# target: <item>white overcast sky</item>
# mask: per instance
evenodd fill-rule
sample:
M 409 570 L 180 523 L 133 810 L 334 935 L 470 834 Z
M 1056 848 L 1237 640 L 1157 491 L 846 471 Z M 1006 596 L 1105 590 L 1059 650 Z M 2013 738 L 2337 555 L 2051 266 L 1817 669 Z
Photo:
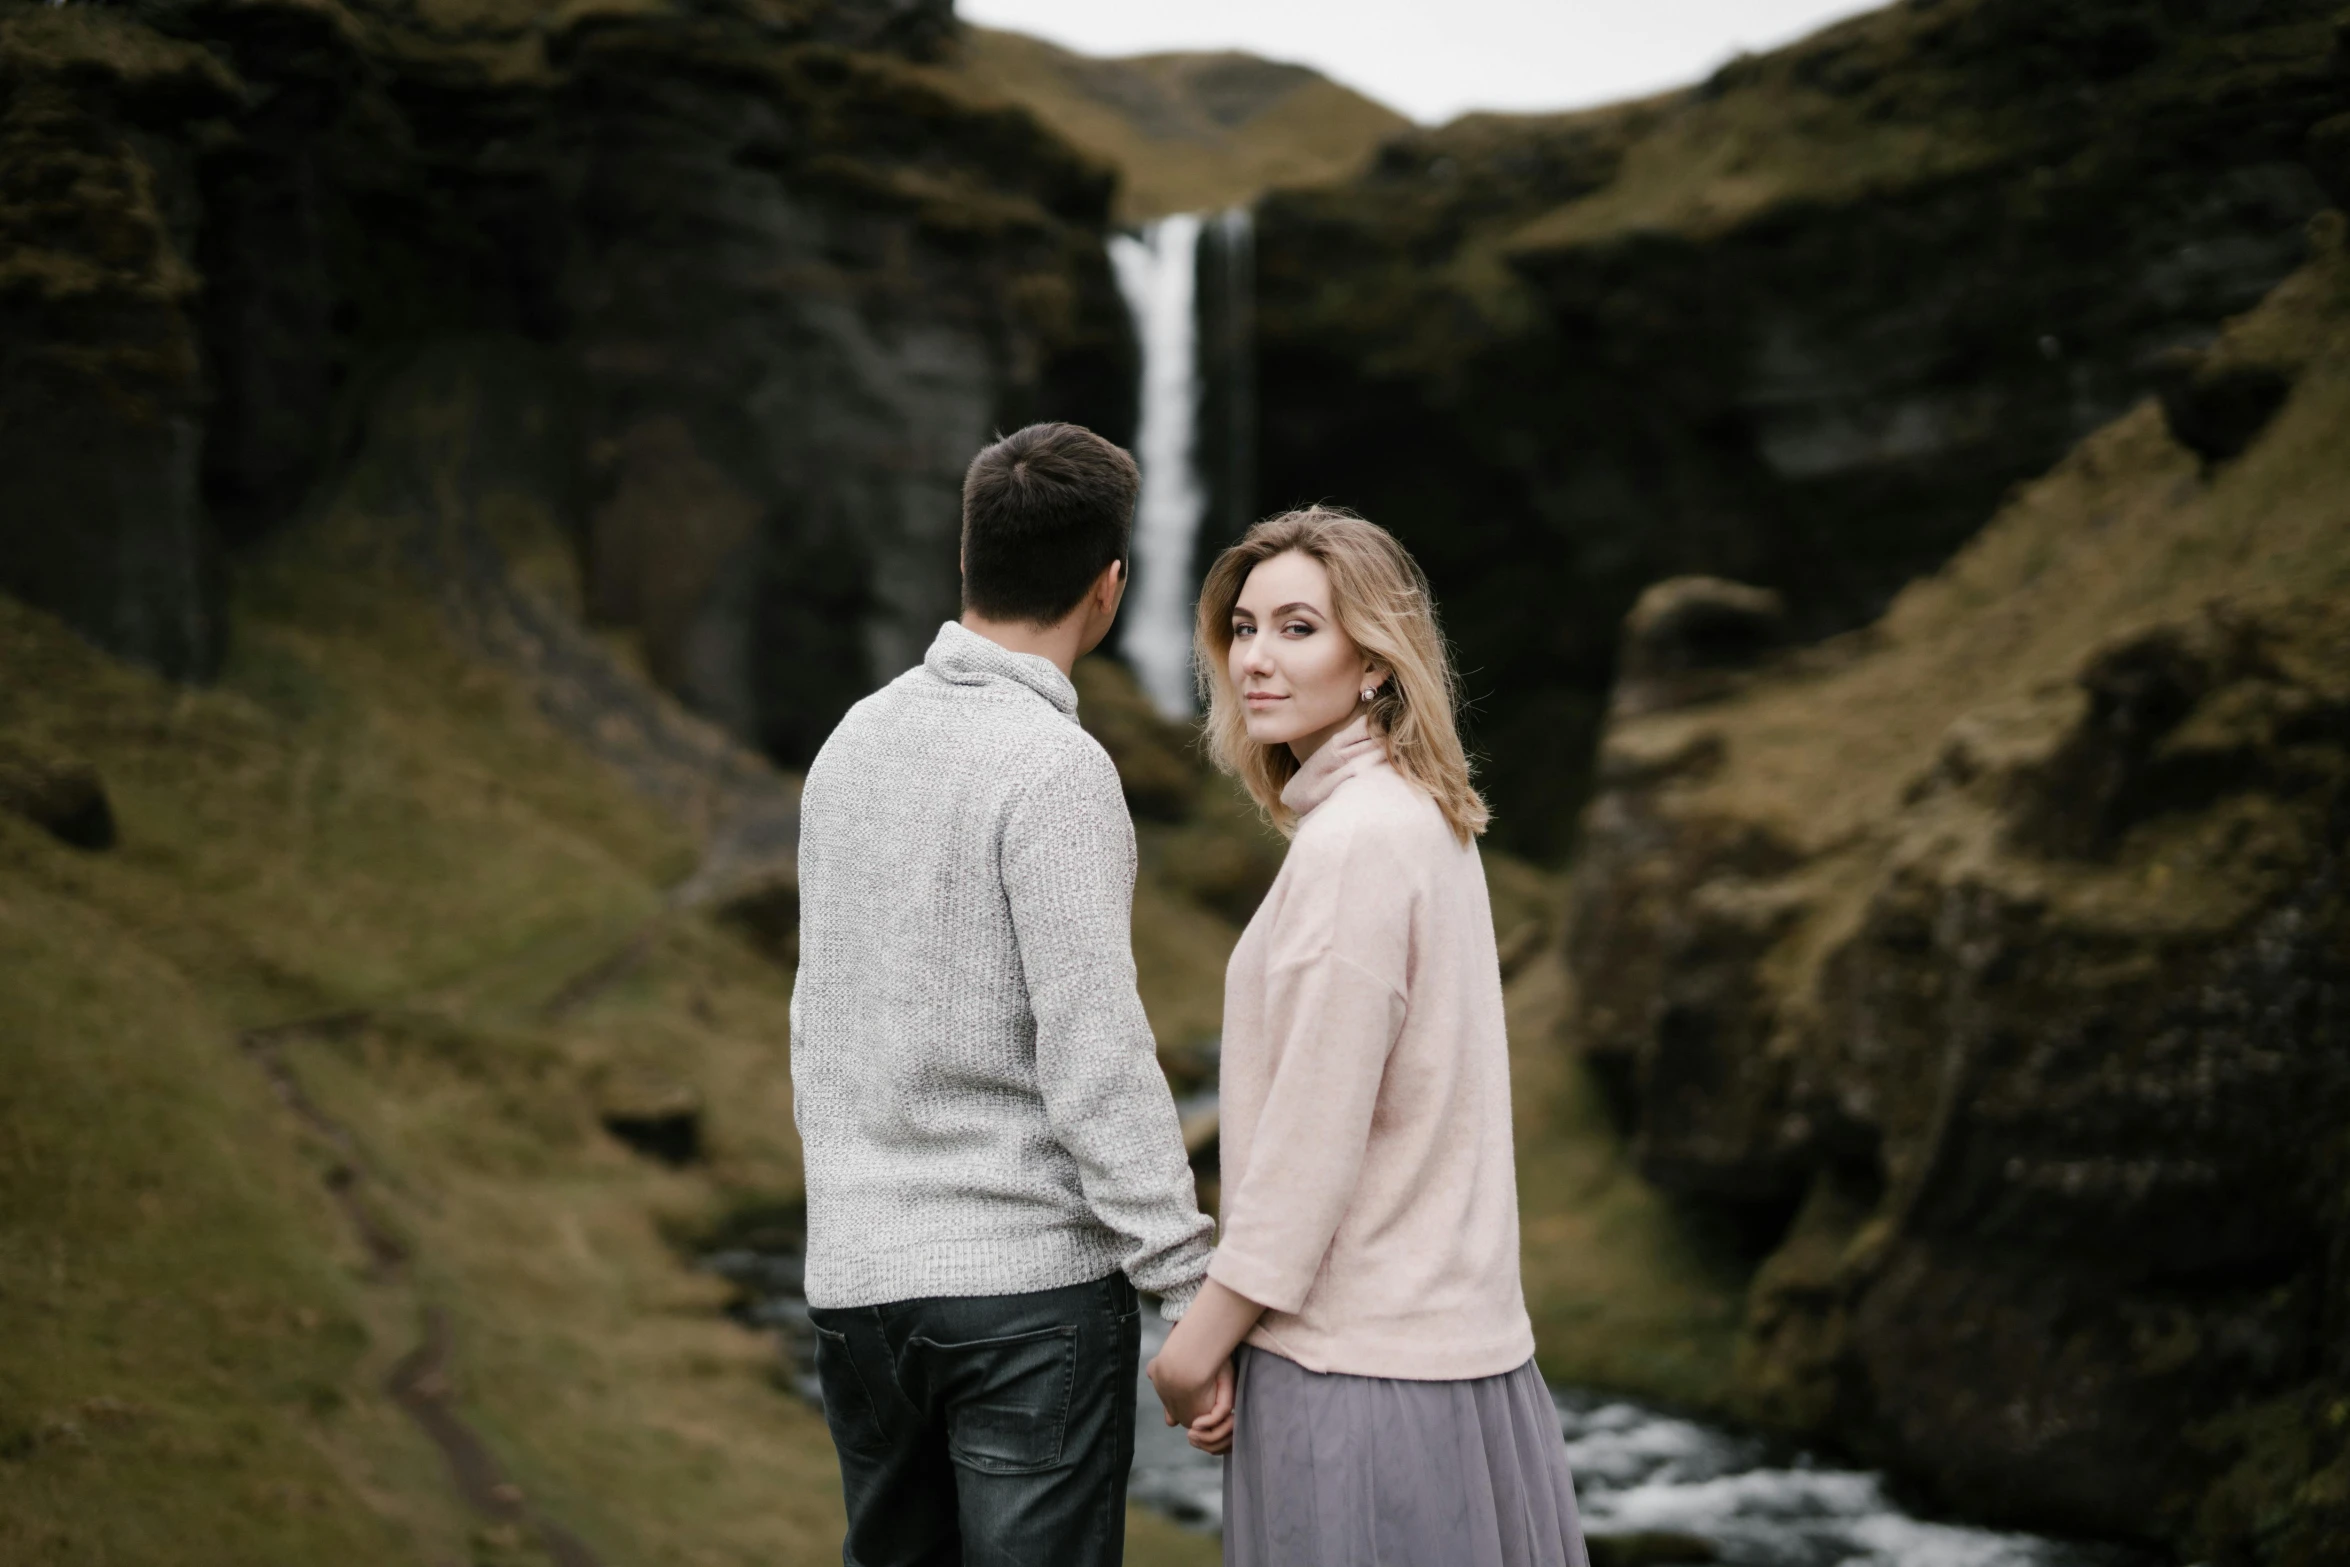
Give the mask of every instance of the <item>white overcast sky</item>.
M 1545 110 L 1591 106 L 1696 81 L 1737 51 L 1773 48 L 1843 17 L 1875 8 L 1881 0 L 1396 0 L 957 0 L 958 15 L 982 25 L 1032 33 L 1084 53 L 1100 55 L 1229 48 L 1309 65 L 1425 123 L 1437 123 L 1471 109 Z

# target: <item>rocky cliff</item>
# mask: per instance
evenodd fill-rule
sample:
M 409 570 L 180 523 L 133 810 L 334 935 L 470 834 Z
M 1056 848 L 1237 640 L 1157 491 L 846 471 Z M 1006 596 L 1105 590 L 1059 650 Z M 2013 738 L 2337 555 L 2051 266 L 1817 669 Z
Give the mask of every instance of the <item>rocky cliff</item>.
M 2350 262 L 2339 212 L 2312 225 L 2313 259 L 2143 403 L 2018 494 L 1979 538 L 1867 628 L 1790 651 L 1790 595 L 1703 578 L 1655 587 L 1631 615 L 1574 886 L 1570 1042 L 1610 1080 L 1640 1168 L 1665 1187 L 1740 1215 L 1775 1247 L 1749 1291 L 1737 1381 L 1750 1409 L 1780 1426 L 1840 1437 L 1980 1515 L 2173 1542 L 2190 1560 L 2341 1563 L 2350 1532 L 2350 586 Z
M 555 356 L 572 469 L 569 504 L 596 617 L 637 637 L 650 670 L 698 709 L 785 759 L 805 756 L 846 702 L 911 660 L 955 597 L 953 540 L 961 466 L 992 429 L 1051 412 L 1121 431 L 1131 416 L 1130 340 L 1101 249 L 1113 179 L 1014 107 L 978 103 L 935 67 L 954 22 L 933 0 L 747 0 L 729 4 L 526 6 L 290 0 L 164 0 L 107 9 L 10 3 L 0 10 L 0 230 L 0 585 L 170 673 L 203 675 L 220 657 L 220 549 L 279 529 L 365 435 L 379 387 L 433 341 L 496 336 Z
M 1642 586 L 1674 572 L 1714 572 L 1780 590 L 1792 625 L 1811 635 L 1861 623 L 1981 526 L 2009 486 L 2035 474 L 2157 384 L 2167 350 L 2200 346 L 2297 263 L 2302 225 L 2324 202 L 2312 166 L 2340 171 L 2350 136 L 2311 132 L 2350 103 L 2335 51 L 2336 0 L 2186 0 L 2176 3 L 1907 0 L 1767 57 L 1736 60 L 1699 88 L 1613 109 L 1551 117 L 1478 116 L 1392 141 L 1354 182 L 1269 196 L 1260 206 L 1261 507 L 1325 496 L 1351 503 L 1405 536 L 1432 573 L 1480 703 L 1478 732 L 1506 841 L 1547 853 L 1565 846 L 1611 671 L 1616 626 Z

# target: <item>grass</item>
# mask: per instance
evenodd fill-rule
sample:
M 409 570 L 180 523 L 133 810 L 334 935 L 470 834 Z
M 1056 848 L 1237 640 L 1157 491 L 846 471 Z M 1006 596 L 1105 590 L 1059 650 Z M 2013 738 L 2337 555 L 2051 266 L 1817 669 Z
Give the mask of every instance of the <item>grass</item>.
M 950 70 L 960 89 L 988 99 L 1018 103 L 1074 145 L 1120 171 L 1116 215 L 1125 222 L 1247 203 L 1267 188 L 1342 179 L 1359 169 L 1379 143 L 1410 126 L 1404 116 L 1310 71 L 1232 54 L 1166 54 L 1107 60 L 1078 55 L 1020 34 L 971 27 Z
M 244 1068 L 214 997 L 104 913 L 10 875 L 0 908 L 0 1038 L 7 1058 L 0 1100 L 0 1289 L 11 1323 L 0 1357 L 0 1558 L 13 1562 L 315 1563 L 413 1560 L 418 1537 L 453 1538 L 460 1522 L 434 1502 L 422 1459 L 365 1391 L 382 1358 L 381 1331 L 312 1161 L 257 1075 Z M 40 846 L 22 824 L 0 818 L 0 847 L 12 872 Z M 394 1512 L 366 1505 L 361 1484 L 407 1491 L 419 1500 Z
M 617 1561 L 810 1561 L 837 1554 L 838 1489 L 821 1421 L 768 1382 L 769 1347 L 719 1316 L 719 1286 L 684 1269 L 665 1238 L 749 1193 L 791 1193 L 799 1180 L 784 1060 L 789 977 L 707 921 L 668 923 L 635 973 L 555 1024 L 541 1010 L 564 980 L 644 928 L 699 853 L 693 838 L 547 724 L 521 683 L 457 653 L 425 597 L 385 575 L 355 577 L 299 547 L 246 573 L 234 655 L 218 689 L 185 691 L 103 658 L 39 615 L 0 601 L 0 736 L 93 762 L 111 793 L 122 845 L 91 856 L 0 818 L 0 1052 L 3 1056 L 0 1293 L 39 1305 L 38 1331 L 12 1333 L 0 1356 L 11 1429 L 0 1475 L 0 1557 L 145 1562 L 166 1539 L 181 1562 L 451 1559 L 505 1548 L 455 1506 L 438 1458 L 381 1390 L 427 1303 L 456 1320 L 459 1405 L 531 1498 Z M 322 1179 L 333 1153 L 289 1115 L 237 1043 L 242 1029 L 350 1007 L 377 1019 L 351 1038 L 290 1041 L 286 1061 L 314 1099 L 350 1129 L 383 1217 L 416 1258 L 405 1279 L 373 1281 Z M 682 1080 L 706 1107 L 707 1165 L 673 1174 L 624 1153 L 595 1123 L 597 1086 L 620 1071 Z
M 1126 1544 L 1126 1560 L 1130 1567 L 1212 1567 L 1222 1561 L 1221 1542 L 1214 1536 L 1188 1531 L 1154 1514 L 1137 1509 L 1130 1510 Z

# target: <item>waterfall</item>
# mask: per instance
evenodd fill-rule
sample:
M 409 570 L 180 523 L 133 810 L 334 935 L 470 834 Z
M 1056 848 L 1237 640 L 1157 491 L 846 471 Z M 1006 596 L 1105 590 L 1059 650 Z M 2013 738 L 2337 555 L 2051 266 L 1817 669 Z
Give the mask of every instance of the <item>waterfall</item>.
M 1197 319 L 1197 257 L 1203 222 L 1197 214 L 1179 214 L 1151 222 L 1139 236 L 1115 235 L 1108 242 L 1118 285 L 1134 319 L 1142 360 L 1136 453 L 1142 474 L 1133 545 L 1133 579 L 1126 602 L 1121 647 L 1151 701 L 1172 718 L 1188 716 L 1195 705 L 1190 659 L 1194 553 L 1207 503 L 1197 452 L 1200 391 Z
M 1241 534 L 1254 503 L 1254 390 L 1251 303 L 1254 266 L 1252 214 L 1236 206 L 1211 216 L 1180 214 L 1149 223 L 1139 235 L 1114 235 L 1108 243 L 1116 279 L 1134 321 L 1142 359 L 1136 453 L 1143 476 L 1133 546 L 1133 581 L 1123 614 L 1120 648 L 1152 702 L 1170 717 L 1190 717 L 1195 696 L 1190 655 L 1193 611 L 1202 558 Z
M 1199 309 L 1203 390 L 1203 466 L 1209 477 L 1210 503 L 1209 525 L 1220 537 L 1205 541 L 1218 546 L 1238 538 L 1255 518 L 1254 258 L 1253 213 L 1237 205 L 1221 212 L 1205 234 Z

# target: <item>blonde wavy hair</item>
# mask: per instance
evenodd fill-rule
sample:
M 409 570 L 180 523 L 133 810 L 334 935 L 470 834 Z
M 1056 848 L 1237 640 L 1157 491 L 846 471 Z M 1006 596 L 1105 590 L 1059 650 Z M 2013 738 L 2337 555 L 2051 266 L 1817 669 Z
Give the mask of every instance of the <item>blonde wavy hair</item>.
M 1286 835 L 1296 831 L 1296 819 L 1281 801 L 1281 791 L 1299 769 L 1287 744 L 1267 746 L 1250 740 L 1229 671 L 1233 613 L 1249 573 L 1261 562 L 1295 551 L 1320 562 L 1328 574 L 1336 624 L 1387 678 L 1368 710 L 1373 729 L 1386 737 L 1391 763 L 1428 793 L 1464 845 L 1485 831 L 1490 811 L 1474 786 L 1457 725 L 1458 683 L 1425 576 L 1411 556 L 1386 530 L 1344 509 L 1316 505 L 1262 520 L 1216 559 L 1198 595 L 1194 670 L 1206 710 L 1205 741 L 1215 765 L 1238 778 L 1275 826 Z

